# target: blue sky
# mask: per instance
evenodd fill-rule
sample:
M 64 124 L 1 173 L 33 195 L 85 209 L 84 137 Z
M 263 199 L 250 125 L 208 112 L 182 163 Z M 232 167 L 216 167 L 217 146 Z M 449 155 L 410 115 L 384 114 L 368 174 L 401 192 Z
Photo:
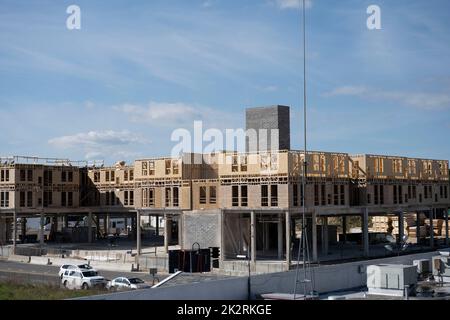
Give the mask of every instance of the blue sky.
M 292 106 L 293 148 L 301 148 L 302 51 L 298 0 L 196 0 L 106 1 L 0 0 L 0 152 L 1 156 L 26 155 L 70 158 L 74 160 L 103 159 L 110 163 L 124 159 L 129 161 L 139 157 L 168 155 L 175 143 L 170 141 L 172 130 L 179 128 L 192 129 L 194 120 L 203 120 L 205 128 L 244 128 L 246 107 L 280 104 Z M 446 0 L 339 0 L 309 0 L 308 13 L 309 145 L 314 150 L 400 155 L 450 159 L 449 135 L 450 131 L 450 2 Z M 382 30 L 368 31 L 366 9 L 371 3 L 381 6 Z M 66 7 L 76 3 L 81 9 L 81 30 L 68 31 Z

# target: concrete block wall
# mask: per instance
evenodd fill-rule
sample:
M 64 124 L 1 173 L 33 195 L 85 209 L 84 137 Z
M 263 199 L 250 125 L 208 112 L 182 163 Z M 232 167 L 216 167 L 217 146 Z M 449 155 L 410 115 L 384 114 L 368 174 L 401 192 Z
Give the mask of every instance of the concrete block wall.
M 290 111 L 289 107 L 283 106 L 274 106 L 272 107 L 247 109 L 246 114 L 246 130 L 253 129 L 258 132 L 258 137 L 257 141 L 248 141 L 246 146 L 247 150 L 253 152 L 259 150 L 264 151 L 271 150 L 272 144 L 270 132 L 268 133 L 267 138 L 259 135 L 259 129 L 278 129 L 279 131 L 278 150 L 290 150 Z M 265 148 L 260 148 L 259 142 L 261 141 Z M 258 146 L 256 150 L 251 147 Z
M 182 219 L 183 249 L 189 250 L 192 249 L 192 245 L 196 242 L 200 244 L 201 248 L 217 247 L 221 247 L 221 210 L 209 210 L 207 211 L 203 211 L 185 212 Z

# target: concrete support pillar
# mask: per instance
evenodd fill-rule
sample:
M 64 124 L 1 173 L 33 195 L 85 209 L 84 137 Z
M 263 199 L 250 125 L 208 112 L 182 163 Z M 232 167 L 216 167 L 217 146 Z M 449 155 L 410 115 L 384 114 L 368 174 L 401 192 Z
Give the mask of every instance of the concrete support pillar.
M 110 216 L 108 213 L 106 216 L 105 231 L 106 235 L 109 235 L 109 231 L 111 226 L 110 217 Z M 132 226 L 133 228 L 133 223 Z
M 40 244 L 43 245 L 44 245 L 44 238 L 45 222 L 45 218 L 43 210 L 40 214 L 40 235 L 39 233 L 40 239 Z
M 89 212 L 88 217 L 88 243 L 92 243 L 93 242 L 92 231 L 92 222 L 93 224 L 92 212 Z
M 223 210 L 221 210 L 220 217 L 220 266 L 223 266 L 223 262 L 225 259 L 226 252 L 225 249 L 224 229 L 225 227 L 225 214 Z
M 136 216 L 137 226 L 137 234 L 136 238 L 137 246 L 137 255 L 140 256 L 141 254 L 142 249 L 141 246 L 141 217 L 140 210 L 137 210 Z
M 64 220 L 63 216 L 62 216 L 58 214 L 57 217 L 57 230 L 58 232 L 62 232 L 62 231 L 64 224 Z
M 401 243 L 403 242 L 404 234 L 404 214 L 403 212 L 399 212 L 398 214 L 398 218 L 399 224 L 398 223 L 399 233 L 399 238 L 398 242 Z
M 250 251 L 251 257 L 251 261 L 254 267 L 256 263 L 257 252 L 256 251 L 256 214 L 253 210 L 253 212 L 251 212 L 251 253 Z
M 168 253 L 169 244 L 171 239 L 170 240 L 171 234 L 171 220 L 167 217 L 169 216 L 165 215 L 165 219 L 164 236 L 164 244 L 165 252 Z
M 16 242 L 17 236 L 17 215 L 15 210 L 13 213 L 13 253 L 14 255 L 16 254 L 17 240 Z
M 107 237 L 108 233 L 108 222 L 107 215 L 104 215 L 103 218 L 103 227 L 104 235 L 105 233 Z
M 287 211 L 285 215 L 286 231 L 285 229 L 286 235 L 286 261 L 287 267 L 289 270 L 291 263 L 291 215 L 289 211 Z
M 178 218 L 178 243 L 181 248 L 183 248 L 184 245 L 183 240 L 183 218 L 181 214 Z
M 429 212 L 430 228 L 430 247 L 433 248 L 434 248 L 434 218 L 436 209 L 432 208 Z
M 94 214 L 94 219 L 96 227 L 96 233 L 97 239 L 101 238 L 102 234 L 101 236 L 100 227 L 100 217 L 97 213 L 95 216 Z
M 367 208 L 365 208 L 362 217 L 362 237 L 363 247 L 364 257 L 369 257 L 369 233 L 368 229 L 369 219 L 369 209 Z
M 283 220 L 282 215 L 279 215 L 279 221 L 277 225 L 278 229 L 277 231 L 278 239 L 278 259 L 281 260 L 283 259 Z
M 27 220 L 26 218 L 22 218 L 21 223 L 21 229 L 22 239 L 22 243 L 25 243 L 25 241 L 27 230 Z
M 346 244 L 347 240 L 347 217 L 345 216 L 343 216 L 342 219 L 343 222 L 342 223 L 343 232 L 344 244 Z
M 318 262 L 318 246 L 317 227 L 317 214 L 314 212 L 312 215 L 312 261 L 314 262 Z
M 167 220 L 167 232 L 169 244 L 169 246 L 172 241 L 172 233 L 173 221 L 172 217 L 169 217 Z
M 323 217 L 322 220 L 322 254 L 324 255 L 328 255 L 329 248 L 328 227 L 328 217 Z
M 422 213 L 418 212 L 416 214 L 416 231 L 417 245 L 419 245 L 421 240 L 420 229 L 421 225 L 420 218 L 420 214 Z
M 51 234 L 50 241 L 55 241 L 56 239 L 56 234 L 58 231 L 58 219 L 56 214 L 55 216 L 51 217 Z
M 131 219 L 132 227 L 132 237 L 135 238 L 137 237 L 137 221 L 136 217 L 132 217 Z
M 446 246 L 448 246 L 450 245 L 449 240 L 449 208 L 446 208 L 444 213 L 445 223 L 445 231 L 446 229 L 445 236 L 445 242 Z
M 160 217 L 158 216 L 156 216 L 156 236 L 159 236 L 160 234 Z

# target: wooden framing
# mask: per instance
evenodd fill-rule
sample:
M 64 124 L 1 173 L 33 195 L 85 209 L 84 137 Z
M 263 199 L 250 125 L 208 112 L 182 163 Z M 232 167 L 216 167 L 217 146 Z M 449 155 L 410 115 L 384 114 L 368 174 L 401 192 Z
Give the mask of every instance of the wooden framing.
M 42 209 L 45 200 L 47 210 L 53 209 L 102 208 L 106 210 L 197 210 L 227 209 L 240 210 L 300 210 L 302 203 L 302 182 L 304 155 L 301 151 L 278 151 L 280 152 L 246 153 L 225 152 L 208 155 L 185 154 L 177 158 L 153 158 L 136 160 L 131 166 L 121 162 L 113 166 L 91 166 L 79 167 L 63 160 L 49 164 L 8 161 L 0 163 L 0 192 L 9 192 L 8 205 L 0 210 L 24 208 L 23 203 L 27 202 L 28 192 L 32 195 L 32 205 L 27 209 L 34 210 Z M 319 152 L 310 151 L 306 157 L 308 175 L 306 193 L 308 211 L 323 209 L 340 211 L 354 207 L 365 207 L 442 206 L 449 205 L 449 161 L 374 155 L 359 155 L 351 156 L 345 153 Z M 71 192 L 71 205 L 63 201 L 61 193 Z M 47 178 L 50 171 L 53 183 L 46 183 Z M 50 193 L 51 200 L 45 199 L 43 192 Z

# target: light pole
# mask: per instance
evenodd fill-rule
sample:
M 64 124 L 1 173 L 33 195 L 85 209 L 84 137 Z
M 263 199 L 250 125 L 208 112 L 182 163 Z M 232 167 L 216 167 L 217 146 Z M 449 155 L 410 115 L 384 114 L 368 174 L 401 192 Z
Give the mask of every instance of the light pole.
M 250 257 L 248 256 L 242 255 L 238 255 L 237 257 L 238 259 L 247 260 L 248 270 L 248 301 L 252 300 L 251 299 L 251 264 Z

